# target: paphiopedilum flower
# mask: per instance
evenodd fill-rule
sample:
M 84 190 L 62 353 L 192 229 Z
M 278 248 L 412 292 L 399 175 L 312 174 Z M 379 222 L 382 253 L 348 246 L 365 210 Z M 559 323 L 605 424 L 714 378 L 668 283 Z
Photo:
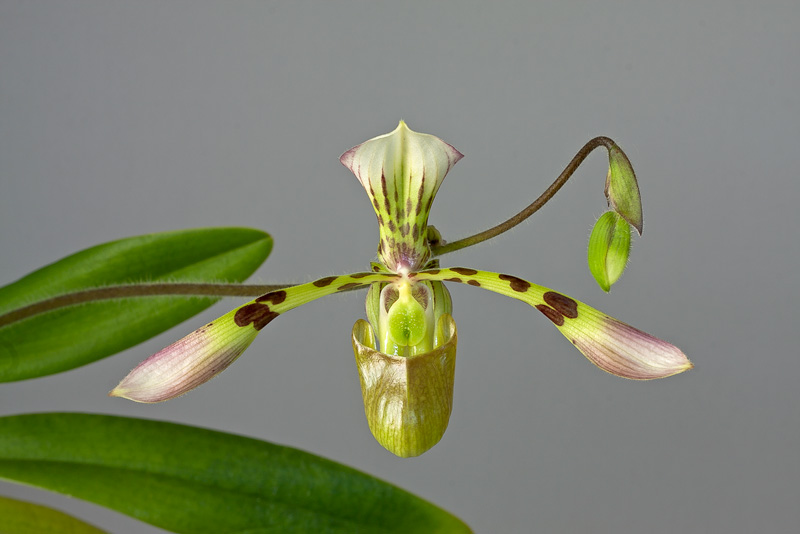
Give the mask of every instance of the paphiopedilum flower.
M 379 263 L 373 263 L 370 271 L 327 277 L 308 283 L 273 291 L 246 303 L 197 330 L 142 362 L 109 394 L 141 402 L 158 402 L 179 396 L 217 375 L 238 357 L 273 319 L 296 307 L 329 294 L 367 288 L 367 321 L 357 320 L 352 337 L 368 425 L 376 439 L 396 456 L 418 456 L 435 445 L 443 436 L 451 414 L 457 335 L 450 295 L 443 282 L 466 284 L 518 299 L 539 310 L 579 350 L 596 366 L 619 377 L 642 380 L 667 377 L 693 367 L 679 348 L 643 332 L 566 295 L 512 275 L 461 267 L 441 268 L 430 247 L 437 234 L 427 226 L 431 205 L 444 177 L 463 154 L 434 136 L 413 132 L 402 121 L 393 132 L 367 141 L 344 153 L 340 161 L 353 172 L 365 188 L 375 210 L 380 227 Z M 614 211 L 641 232 L 641 208 L 638 186 L 627 158 L 608 138 L 596 138 L 609 148 L 610 168 L 605 192 Z M 618 261 L 611 263 L 614 278 L 622 272 Z

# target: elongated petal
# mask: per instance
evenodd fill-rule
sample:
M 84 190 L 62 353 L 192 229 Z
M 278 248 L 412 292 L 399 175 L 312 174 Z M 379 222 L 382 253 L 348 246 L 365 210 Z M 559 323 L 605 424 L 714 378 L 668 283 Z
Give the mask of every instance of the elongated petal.
M 233 320 L 235 309 L 149 357 L 129 373 L 109 395 L 146 403 L 154 403 L 177 397 L 206 382 L 224 370 L 247 348 L 257 335 L 257 331 L 252 328 L 240 328 Z
M 312 282 L 267 293 L 233 310 L 151 356 L 131 371 L 109 395 L 127 398 L 134 401 L 150 403 L 164 401 L 181 395 L 208 381 L 228 367 L 252 342 L 260 330 L 284 312 L 329 294 L 368 287 L 371 283 L 390 281 L 397 275 L 363 272 L 343 276 L 323 278 Z
M 540 311 L 593 363 L 607 372 L 625 378 L 643 380 L 667 377 L 691 369 L 693 365 L 681 350 L 672 345 L 602 313 L 591 307 L 563 294 L 510 275 L 489 272 L 460 267 L 445 269 L 436 269 L 412 274 L 411 279 L 450 281 L 481 287 L 526 302 Z
M 384 265 L 395 272 L 403 268 L 412 270 L 421 268 L 426 262 L 430 254 L 427 242 L 427 221 L 433 200 L 446 174 L 463 155 L 453 147 L 435 136 L 415 132 L 409 129 L 402 120 L 393 132 L 374 138 L 354 147 L 343 154 L 339 160 L 358 178 L 371 200 L 379 222 L 381 239 L 378 253 Z
M 449 314 L 443 314 L 437 327 L 442 345 L 428 352 L 407 357 L 388 355 L 376 350 L 372 328 L 366 321 L 360 320 L 354 325 L 352 339 L 359 374 L 366 417 L 371 431 L 378 442 L 389 451 L 400 457 L 410 457 L 422 454 L 439 442 L 447 428 L 452 407 L 457 337 L 455 322 Z

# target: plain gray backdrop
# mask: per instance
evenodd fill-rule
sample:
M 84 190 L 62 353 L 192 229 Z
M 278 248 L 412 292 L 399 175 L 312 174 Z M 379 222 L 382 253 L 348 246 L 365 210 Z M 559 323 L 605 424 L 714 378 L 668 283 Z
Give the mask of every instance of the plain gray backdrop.
M 608 375 L 588 363 L 541 314 L 517 301 L 465 286 L 451 287 L 459 336 L 454 408 L 449 428 L 439 445 L 417 459 L 398 459 L 377 445 L 367 428 L 350 341 L 351 325 L 363 315 L 363 292 L 330 297 L 291 312 L 271 324 L 232 368 L 194 392 L 161 405 L 140 405 L 105 395 L 138 361 L 241 302 L 232 298 L 158 337 L 115 356 L 59 375 L 0 386 L 0 414 L 66 410 L 108 413 L 188 423 L 302 448 L 390 481 L 455 513 L 480 533 L 794 533 L 800 521 L 800 356 L 798 352 L 798 169 L 800 165 L 800 11 L 796 2 L 216 2 L 31 2 L 2 0 L 0 9 L 0 285 L 82 248 L 127 236 L 201 226 L 242 225 L 268 230 L 276 239 L 272 256 L 250 280 L 263 283 L 297 282 L 364 269 L 375 256 L 378 228 L 369 201 L 355 178 L 336 159 L 352 145 L 392 130 L 402 117 L 412 129 L 441 137 L 467 156 L 447 175 L 429 219 L 450 240 L 487 228 L 523 208 L 553 180 L 578 149 L 593 136 L 610 135 L 627 152 L 638 174 L 645 214 L 644 236 L 635 239 L 629 269 L 607 296 L 597 286 L 586 268 L 586 242 L 594 221 L 605 209 L 606 155 L 597 150 L 549 205 L 516 230 L 484 245 L 444 257 L 442 263 L 506 272 L 557 289 L 683 348 L 697 368 L 669 379 L 640 383 Z M 0 493 L 51 505 L 119 534 L 161 531 L 95 505 L 2 482 Z

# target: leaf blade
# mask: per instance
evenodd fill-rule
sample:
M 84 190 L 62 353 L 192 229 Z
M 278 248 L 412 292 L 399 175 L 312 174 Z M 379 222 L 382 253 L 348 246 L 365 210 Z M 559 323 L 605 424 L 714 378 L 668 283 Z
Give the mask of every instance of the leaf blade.
M 106 534 L 105 532 L 91 525 L 57 510 L 44 506 L 0 496 L 0 532 L 20 534 L 39 534 L 43 532 L 54 532 L 74 534 Z
M 53 413 L 0 417 L 0 477 L 50 489 L 107 506 L 157 526 L 178 532 L 363 532 L 416 532 L 469 533 L 468 527 L 448 513 L 400 489 L 355 470 L 305 452 L 249 438 L 170 423 L 93 414 Z
M 0 313 L 5 313 L 40 300 L 67 293 L 109 285 L 164 281 L 235 282 L 244 280 L 257 269 L 271 252 L 272 238 L 263 231 L 245 228 L 203 228 L 137 236 L 95 246 L 66 257 L 0 289 Z M 55 310 L 0 328 L 0 382 L 16 381 L 56 373 L 87 364 L 135 345 L 158 334 L 200 312 L 219 299 L 180 296 L 135 298 L 100 301 Z

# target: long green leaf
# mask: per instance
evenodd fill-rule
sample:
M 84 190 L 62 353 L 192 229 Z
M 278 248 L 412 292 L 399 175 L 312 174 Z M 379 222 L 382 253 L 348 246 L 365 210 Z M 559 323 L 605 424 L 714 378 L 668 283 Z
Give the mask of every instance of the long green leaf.
M 48 533 L 71 534 L 104 534 L 106 532 L 57 510 L 36 504 L 12 499 L 0 496 L 0 534 L 37 534 Z
M 113 285 L 164 281 L 179 282 L 238 282 L 244 280 L 260 266 L 272 250 L 272 238 L 262 231 L 245 228 L 205 228 L 144 235 L 101 244 L 66 257 L 0 289 L 0 315 L 47 298 L 82 290 Z M 61 372 L 101 359 L 142 342 L 197 314 L 219 299 L 208 297 L 181 297 L 169 296 L 98 301 L 50 311 L 0 328 L 0 382 L 16 381 Z
M 101 504 L 165 529 L 183 533 L 311 533 L 316 534 L 413 533 L 470 533 L 469 528 L 456 518 L 433 505 L 391 485 L 347 467 L 301 451 L 235 435 L 169 423 L 94 414 L 52 413 L 0 417 L 0 477 L 41 487 Z

